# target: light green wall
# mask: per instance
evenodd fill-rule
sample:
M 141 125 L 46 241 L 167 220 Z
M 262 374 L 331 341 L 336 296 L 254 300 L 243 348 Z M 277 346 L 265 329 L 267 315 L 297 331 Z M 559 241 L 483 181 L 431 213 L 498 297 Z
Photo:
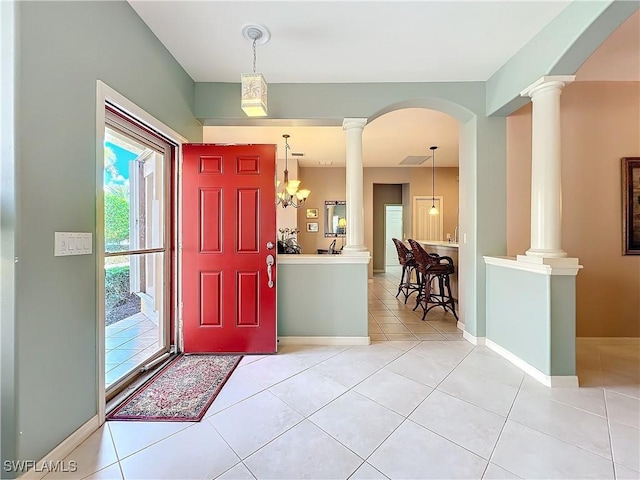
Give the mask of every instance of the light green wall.
M 576 276 L 551 276 L 551 299 L 551 375 L 576 375 L 576 357 L 575 353 L 576 331 Z
M 343 337 L 368 335 L 367 306 L 367 264 L 314 264 L 310 265 L 278 264 L 277 301 L 278 336 L 338 336 Z
M 551 370 L 550 333 L 550 276 L 491 265 L 487 265 L 487 327 L 486 338 L 499 345 L 545 374 L 549 375 Z
M 493 265 L 487 265 L 487 327 L 486 338 L 499 345 L 545 374 L 551 376 L 576 376 L 575 357 L 575 276 L 548 275 Z
M 520 92 L 544 75 L 573 75 L 599 45 L 626 19 L 639 8 L 638 0 L 591 0 L 589 1 L 574 1 L 569 5 L 515 55 L 487 80 L 487 115 L 508 115 L 527 103 L 530 99 L 520 97 Z
M 96 234 L 96 81 L 101 80 L 155 117 L 192 141 L 201 141 L 202 128 L 192 115 L 194 83 L 126 2 L 110 2 L 19 2 L 17 73 L 19 77 L 16 127 L 18 150 L 16 181 L 18 221 L 15 284 L 16 330 L 15 334 L 17 390 L 15 396 L 17 407 L 17 424 L 13 432 L 17 442 L 17 456 L 22 459 L 39 459 L 97 413 L 96 330 L 96 256 L 53 257 L 54 231 L 76 231 Z

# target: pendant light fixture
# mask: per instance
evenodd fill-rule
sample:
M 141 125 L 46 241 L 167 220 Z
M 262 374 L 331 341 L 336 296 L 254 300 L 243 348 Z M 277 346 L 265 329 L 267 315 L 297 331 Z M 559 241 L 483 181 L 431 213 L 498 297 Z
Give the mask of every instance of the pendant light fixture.
M 285 140 L 285 159 L 284 182 L 282 188 L 282 190 L 276 193 L 276 205 L 280 205 L 284 208 L 291 206 L 295 208 L 300 208 L 305 202 L 311 191 L 306 189 L 298 190 L 300 180 L 289 180 L 288 171 L 288 151 L 290 148 L 288 142 L 289 134 L 282 135 Z M 279 187 L 281 182 L 278 180 L 276 184 L 276 190 Z
M 243 26 L 242 31 L 244 37 L 248 40 L 252 42 L 253 56 L 253 73 L 245 73 L 241 74 L 241 107 L 247 116 L 252 117 L 262 117 L 267 116 L 267 85 L 262 73 L 256 73 L 256 45 L 266 43 L 270 37 L 269 31 L 264 26 L 248 24 Z
M 439 212 L 435 205 L 435 150 L 439 147 L 435 146 L 431 146 L 430 149 L 432 152 L 432 206 L 428 213 L 430 215 L 438 215 Z

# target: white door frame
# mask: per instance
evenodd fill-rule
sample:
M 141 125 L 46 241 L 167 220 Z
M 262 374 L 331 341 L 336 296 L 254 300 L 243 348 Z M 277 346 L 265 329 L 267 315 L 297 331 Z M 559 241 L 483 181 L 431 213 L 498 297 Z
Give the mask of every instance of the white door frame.
M 97 408 L 99 426 L 105 422 L 106 407 L 105 400 L 105 332 L 104 295 L 99 293 L 104 291 L 104 251 L 105 247 L 104 232 L 104 192 L 103 188 L 105 121 L 105 105 L 107 101 L 132 117 L 160 132 L 169 140 L 177 145 L 177 160 L 172 173 L 174 178 L 171 187 L 176 193 L 171 208 L 178 213 L 173 220 L 175 225 L 174 234 L 175 253 L 173 259 L 174 271 L 171 277 L 173 297 L 176 305 L 182 305 L 179 286 L 181 281 L 181 255 L 178 247 L 181 243 L 182 235 L 179 220 L 182 216 L 181 183 L 181 145 L 187 143 L 187 139 L 142 109 L 122 95 L 101 81 L 97 79 L 96 100 L 96 236 L 95 240 L 97 300 L 96 304 L 97 336 L 96 362 L 97 370 Z M 171 306 L 177 310 L 172 312 L 175 319 L 175 344 L 180 346 L 182 321 L 181 309 Z

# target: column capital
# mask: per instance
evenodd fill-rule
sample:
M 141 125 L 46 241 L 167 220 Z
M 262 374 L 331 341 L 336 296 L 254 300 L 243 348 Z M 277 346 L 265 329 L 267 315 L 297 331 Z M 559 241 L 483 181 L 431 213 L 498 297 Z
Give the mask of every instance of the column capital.
M 566 84 L 572 83 L 575 79 L 575 75 L 558 75 L 556 76 L 544 76 L 523 90 L 520 94 L 522 96 L 528 96 L 532 98 L 538 93 L 544 90 L 553 89 L 562 90 Z
M 343 128 L 344 130 L 348 130 L 356 128 L 363 129 L 366 124 L 368 120 L 367 118 L 345 118 L 343 121 Z

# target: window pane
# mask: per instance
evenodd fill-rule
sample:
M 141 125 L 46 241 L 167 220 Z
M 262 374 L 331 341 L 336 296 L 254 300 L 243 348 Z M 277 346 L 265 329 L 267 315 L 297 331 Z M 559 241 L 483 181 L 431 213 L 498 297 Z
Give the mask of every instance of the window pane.
M 148 362 L 149 358 L 165 348 L 165 324 L 164 320 L 165 310 L 164 285 L 164 252 L 139 255 L 128 255 L 109 257 L 105 258 L 105 309 L 106 331 L 106 351 L 105 368 L 107 388 L 119 379 L 125 376 L 136 368 Z
M 165 157 L 162 153 L 114 129 L 106 128 L 105 145 L 104 199 L 105 205 L 105 251 L 110 252 L 126 251 L 164 247 L 164 217 L 165 213 L 164 170 Z

